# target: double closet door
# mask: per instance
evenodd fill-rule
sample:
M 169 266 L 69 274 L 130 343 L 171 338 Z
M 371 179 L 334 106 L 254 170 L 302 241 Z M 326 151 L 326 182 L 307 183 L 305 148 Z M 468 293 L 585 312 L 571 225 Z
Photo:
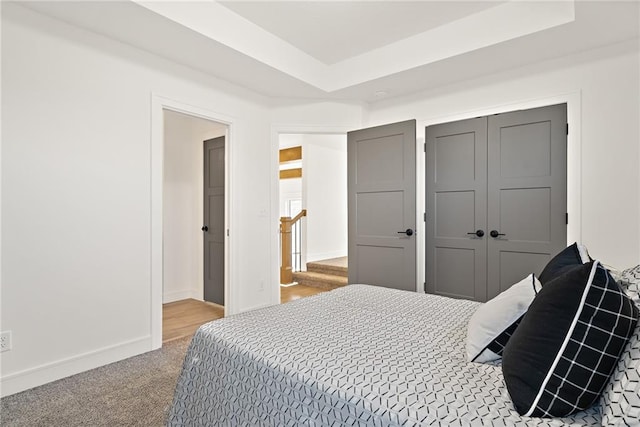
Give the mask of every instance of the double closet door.
M 486 302 L 531 273 L 539 273 L 551 257 L 566 246 L 567 132 L 566 103 L 547 107 L 524 110 L 426 127 L 426 292 Z

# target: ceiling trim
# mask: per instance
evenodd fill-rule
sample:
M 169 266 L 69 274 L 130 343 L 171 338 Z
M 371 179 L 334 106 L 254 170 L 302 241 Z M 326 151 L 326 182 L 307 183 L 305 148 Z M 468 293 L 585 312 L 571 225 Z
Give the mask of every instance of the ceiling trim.
M 326 64 L 272 34 L 213 0 L 195 2 L 191 1 L 164 2 L 132 0 L 136 4 L 217 42 L 319 89 L 329 93 L 477 50 L 575 21 L 575 0 L 532 2 L 528 1 L 512 0 L 438 27 L 331 65 Z M 473 38 L 467 36 L 474 33 Z

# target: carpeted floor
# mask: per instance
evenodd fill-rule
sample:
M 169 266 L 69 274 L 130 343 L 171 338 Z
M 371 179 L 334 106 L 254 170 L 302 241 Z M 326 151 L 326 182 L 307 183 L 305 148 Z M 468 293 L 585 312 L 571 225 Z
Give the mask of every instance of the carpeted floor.
M 68 426 L 163 426 L 172 399 L 177 378 L 191 337 L 166 343 L 161 349 L 82 373 L 20 393 L 0 399 L 0 425 L 5 426 L 45 426 L 49 427 Z

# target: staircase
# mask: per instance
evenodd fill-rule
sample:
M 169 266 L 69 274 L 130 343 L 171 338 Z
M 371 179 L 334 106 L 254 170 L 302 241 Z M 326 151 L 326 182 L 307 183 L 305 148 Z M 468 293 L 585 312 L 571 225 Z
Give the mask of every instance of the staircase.
M 307 263 L 307 271 L 293 272 L 293 280 L 299 284 L 327 290 L 335 289 L 347 285 L 348 279 L 347 256 L 341 258 L 337 258 Z

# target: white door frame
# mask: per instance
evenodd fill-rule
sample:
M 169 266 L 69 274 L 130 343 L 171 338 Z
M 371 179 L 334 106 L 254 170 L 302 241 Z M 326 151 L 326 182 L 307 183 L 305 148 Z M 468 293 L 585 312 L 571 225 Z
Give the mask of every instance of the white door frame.
M 231 177 L 232 167 L 231 163 L 234 144 L 233 119 L 225 115 L 196 106 L 152 93 L 151 100 L 151 190 L 150 219 L 151 254 L 150 263 L 150 301 L 151 349 L 156 349 L 162 347 L 162 315 L 163 293 L 163 240 L 164 144 L 164 110 L 169 110 L 195 117 L 217 122 L 227 126 L 225 137 L 225 229 L 229 231 L 233 216 L 231 211 L 232 189 L 232 181 Z M 225 304 L 224 309 L 225 316 L 235 312 L 235 294 L 231 288 L 233 272 L 232 266 L 231 247 L 232 243 L 227 232 L 224 249 L 225 253 L 225 278 L 224 282 Z
M 520 110 L 529 109 L 565 103 L 567 104 L 567 121 L 569 125 L 569 132 L 567 136 L 567 211 L 569 220 L 567 227 L 567 243 L 582 242 L 582 197 L 581 146 L 581 92 L 577 90 L 533 99 L 517 101 L 460 113 L 432 117 L 418 120 L 417 133 L 418 145 L 421 151 L 424 141 L 424 128 L 431 125 Z M 425 157 L 423 153 L 417 156 L 418 160 L 417 183 L 416 187 L 417 197 L 417 206 L 423 207 L 418 213 L 419 218 L 418 225 L 418 259 L 425 260 L 426 236 L 425 222 L 421 219 L 425 206 Z M 425 280 L 425 261 L 418 263 L 418 281 L 421 285 Z
M 271 305 L 280 304 L 279 240 L 280 239 L 279 228 L 279 222 L 280 218 L 279 211 L 280 196 L 279 181 L 279 138 L 281 134 L 337 135 L 345 135 L 355 128 L 344 126 L 325 126 L 290 124 L 275 124 L 271 126 L 271 189 L 270 193 L 271 203 L 271 222 L 273 225 L 274 234 L 271 240 L 270 248 L 271 258 L 271 274 L 273 286 L 269 289 Z

